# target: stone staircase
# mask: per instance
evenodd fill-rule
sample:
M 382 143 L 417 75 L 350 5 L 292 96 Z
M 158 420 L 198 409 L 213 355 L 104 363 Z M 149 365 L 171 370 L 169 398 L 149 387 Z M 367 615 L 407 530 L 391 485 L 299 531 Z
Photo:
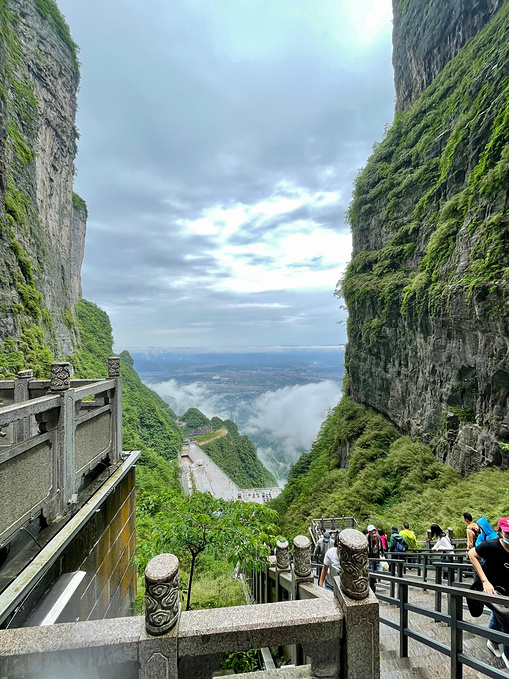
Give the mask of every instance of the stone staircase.
M 399 633 L 381 622 L 380 634 L 381 679 L 447 679 L 451 676 L 450 661 L 448 657 L 429 647 L 412 639 L 408 640 L 408 658 L 399 658 Z M 439 642 L 450 645 L 450 628 L 444 623 L 436 622 L 431 619 L 409 611 L 409 627 L 414 630 Z M 502 659 L 498 659 L 487 649 L 485 640 L 464 631 L 464 651 L 469 655 L 497 669 L 506 669 Z M 409 603 L 434 610 L 434 593 L 409 588 Z M 399 608 L 380 601 L 380 616 L 398 623 L 399 619 Z M 464 611 L 464 619 L 487 627 L 489 616 L 485 614 L 479 618 L 472 618 L 468 611 Z M 488 676 L 465 666 L 463 672 L 463 679 L 476 679 Z M 381 593 L 389 593 L 383 584 L 379 584 L 376 589 Z M 506 671 L 509 678 L 509 670 Z

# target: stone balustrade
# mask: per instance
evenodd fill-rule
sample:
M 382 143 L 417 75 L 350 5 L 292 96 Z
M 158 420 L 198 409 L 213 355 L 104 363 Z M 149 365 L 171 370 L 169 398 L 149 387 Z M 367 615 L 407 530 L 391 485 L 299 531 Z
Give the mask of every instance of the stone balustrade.
M 326 591 L 304 578 L 295 588 L 296 575 L 292 570 L 280 569 L 272 556 L 266 570 L 255 573 L 253 591 L 264 603 L 238 607 L 180 612 L 178 592 L 178 560 L 172 555 L 160 555 L 146 567 L 146 616 L 61 625 L 56 628 L 27 628 L 0 632 L 0 676 L 50 676 L 56 667 L 62 676 L 74 676 L 77 666 L 87 678 L 94 670 L 105 679 L 121 676 L 126 679 L 210 679 L 226 653 L 264 647 L 293 646 L 299 650 L 297 662 L 306 666 L 271 671 L 286 679 L 379 679 L 378 603 L 371 590 L 365 591 L 364 582 L 367 578 L 367 539 L 356 530 L 344 530 L 341 535 L 340 559 L 342 572 L 349 572 L 347 583 L 335 577 L 335 592 Z M 294 540 L 294 558 L 302 575 L 311 571 L 310 550 L 302 535 Z M 288 596 L 294 593 L 294 600 L 271 601 L 272 592 L 279 592 L 278 580 Z M 282 540 L 279 549 L 287 552 L 288 543 Z M 270 579 L 276 580 L 276 588 L 267 585 Z
M 8 543 L 17 530 L 38 515 L 48 522 L 72 510 L 78 499 L 78 494 L 88 472 L 99 464 L 114 464 L 119 462 L 121 446 L 121 381 L 119 375 L 119 359 L 113 356 L 109 361 L 109 378 L 101 380 L 71 380 L 71 363 L 63 362 L 51 364 L 51 380 L 34 380 L 32 370 L 20 371 L 16 380 L 0 380 L 0 547 Z

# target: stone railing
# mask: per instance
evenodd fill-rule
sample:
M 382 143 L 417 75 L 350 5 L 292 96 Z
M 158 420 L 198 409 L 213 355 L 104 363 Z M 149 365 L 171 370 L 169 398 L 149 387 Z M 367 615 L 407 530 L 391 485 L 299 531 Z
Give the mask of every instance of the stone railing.
M 55 517 L 67 513 L 77 501 L 80 488 L 86 483 L 85 476 L 99 464 L 116 463 L 120 460 L 121 440 L 121 388 L 119 359 L 113 356 L 109 361 L 109 378 L 102 380 L 71 380 L 70 363 L 53 363 L 51 367 L 51 380 L 36 380 L 30 370 L 20 372 L 15 380 L 0 381 L 0 547 L 8 542 L 16 530 L 42 512 L 45 521 L 49 522 Z
M 288 543 L 279 542 L 277 556 L 266 572 L 275 572 L 277 582 L 283 587 L 289 577 L 292 585 L 288 591 L 288 600 L 237 607 L 182 612 L 178 588 L 178 560 L 171 554 L 159 555 L 146 568 L 146 617 L 112 619 L 39 628 L 25 628 L 0 632 L 0 676 L 16 677 L 76 676 L 76 668 L 80 669 L 79 677 L 100 676 L 105 679 L 121 676 L 125 679 L 210 679 L 226 653 L 256 648 L 298 645 L 301 663 L 308 662 L 306 666 L 275 670 L 286 679 L 379 679 L 378 603 L 368 586 L 367 540 L 360 532 L 346 529 L 341 533 L 339 550 L 342 578 L 335 578 L 334 592 L 326 591 L 311 583 L 310 540 L 300 535 L 294 542 L 294 569 L 289 568 Z

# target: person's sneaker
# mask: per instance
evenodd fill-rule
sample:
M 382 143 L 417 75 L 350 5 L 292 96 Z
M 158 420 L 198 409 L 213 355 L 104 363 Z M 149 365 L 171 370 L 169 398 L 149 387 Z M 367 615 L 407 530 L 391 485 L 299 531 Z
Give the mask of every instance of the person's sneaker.
M 499 648 L 498 644 L 496 644 L 490 640 L 488 640 L 487 643 L 487 648 L 498 658 L 502 657 L 502 653 L 500 649 Z M 509 666 L 507 663 L 509 660 L 506 662 L 506 666 Z M 506 656 L 504 654 L 504 662 Z

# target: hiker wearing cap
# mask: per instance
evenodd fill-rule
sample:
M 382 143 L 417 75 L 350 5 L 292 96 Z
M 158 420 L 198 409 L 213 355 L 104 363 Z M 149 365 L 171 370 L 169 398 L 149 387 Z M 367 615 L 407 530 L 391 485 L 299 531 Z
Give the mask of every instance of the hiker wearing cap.
M 481 582 L 483 591 L 490 594 L 509 595 L 509 517 L 502 517 L 498 523 L 501 537 L 484 541 L 477 545 L 469 551 L 468 555 Z M 503 605 L 492 610 L 488 626 L 491 629 L 509 634 L 509 615 L 504 610 L 509 608 Z M 505 664 L 509 669 L 509 646 L 504 645 L 502 653 L 498 645 L 488 639 L 487 648 L 495 655 L 502 658 Z
M 374 572 L 379 572 L 383 569 L 380 560 L 384 554 L 384 549 L 377 529 L 372 523 L 366 527 L 368 532 L 367 538 L 368 540 L 368 549 L 369 569 Z M 371 561 L 371 559 L 377 559 L 377 561 Z
M 329 532 L 325 532 L 321 538 L 317 542 L 314 554 L 315 559 L 318 564 L 323 564 L 324 559 L 325 555 L 328 550 L 332 545 L 331 538 Z

